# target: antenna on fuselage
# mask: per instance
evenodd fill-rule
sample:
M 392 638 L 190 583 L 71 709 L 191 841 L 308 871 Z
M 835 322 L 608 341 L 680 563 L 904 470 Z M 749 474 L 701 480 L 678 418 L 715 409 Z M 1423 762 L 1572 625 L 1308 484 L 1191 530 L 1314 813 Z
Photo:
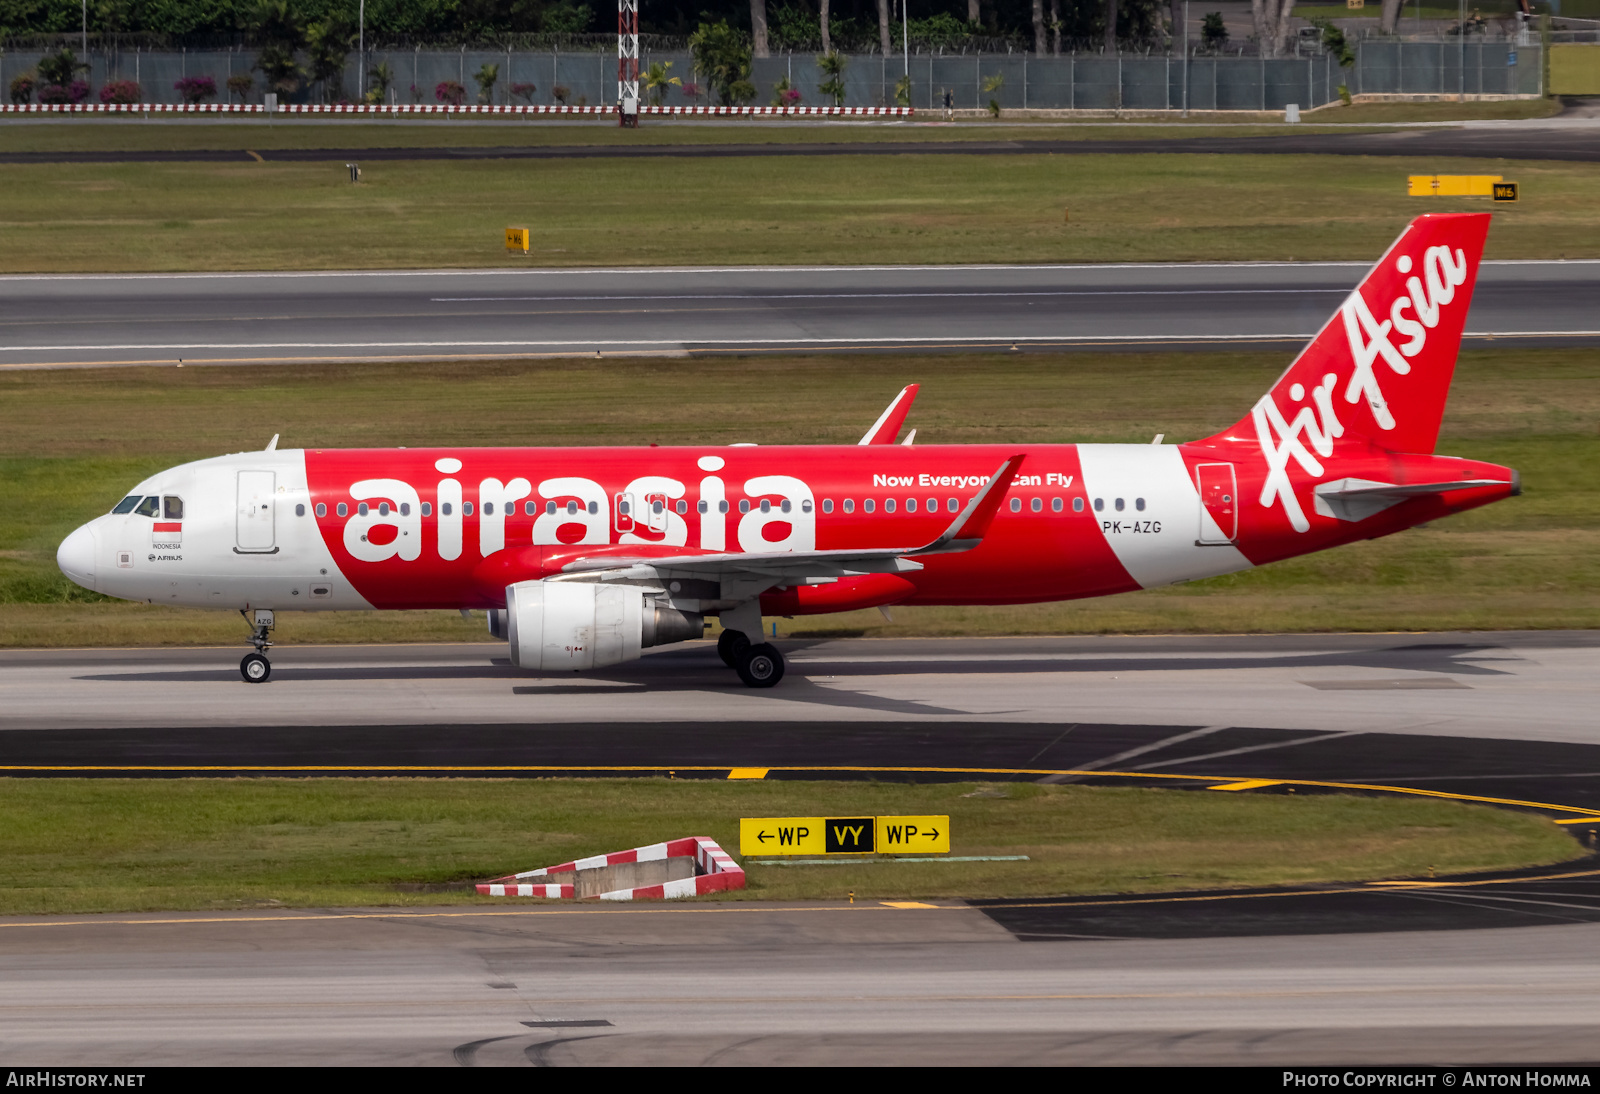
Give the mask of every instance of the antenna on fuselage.
M 264 451 L 275 451 L 279 440 L 280 435 L 275 433 L 271 439 L 265 447 Z

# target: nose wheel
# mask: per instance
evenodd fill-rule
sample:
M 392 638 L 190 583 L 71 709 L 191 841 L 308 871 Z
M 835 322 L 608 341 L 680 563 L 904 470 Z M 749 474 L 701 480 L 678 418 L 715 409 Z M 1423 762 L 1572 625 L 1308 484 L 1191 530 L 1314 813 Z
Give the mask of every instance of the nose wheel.
M 257 608 L 252 615 L 246 610 L 240 611 L 252 625 L 251 641 L 256 651 L 247 655 L 240 661 L 240 672 L 245 681 L 251 683 L 265 682 L 270 678 L 271 667 L 265 652 L 272 644 L 269 634 L 275 624 L 274 612 Z

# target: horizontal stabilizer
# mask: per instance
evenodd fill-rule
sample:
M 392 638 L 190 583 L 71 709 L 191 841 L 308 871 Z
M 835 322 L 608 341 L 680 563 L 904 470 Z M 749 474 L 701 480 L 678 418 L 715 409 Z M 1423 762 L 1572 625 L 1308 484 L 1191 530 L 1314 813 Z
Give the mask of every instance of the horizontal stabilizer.
M 1321 515 L 1351 522 L 1363 520 L 1411 498 L 1443 493 L 1454 490 L 1494 486 L 1511 486 L 1515 484 L 1499 480 L 1479 479 L 1410 484 L 1394 484 L 1356 478 L 1346 478 L 1322 483 L 1314 488 L 1316 511 Z

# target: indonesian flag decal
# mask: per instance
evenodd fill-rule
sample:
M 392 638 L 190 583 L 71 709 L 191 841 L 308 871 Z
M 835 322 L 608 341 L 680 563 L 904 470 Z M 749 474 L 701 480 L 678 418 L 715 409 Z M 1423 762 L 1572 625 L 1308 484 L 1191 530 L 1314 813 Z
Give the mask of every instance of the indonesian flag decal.
M 174 521 L 158 522 L 153 523 L 152 542 L 153 547 L 175 548 L 181 546 L 182 523 Z

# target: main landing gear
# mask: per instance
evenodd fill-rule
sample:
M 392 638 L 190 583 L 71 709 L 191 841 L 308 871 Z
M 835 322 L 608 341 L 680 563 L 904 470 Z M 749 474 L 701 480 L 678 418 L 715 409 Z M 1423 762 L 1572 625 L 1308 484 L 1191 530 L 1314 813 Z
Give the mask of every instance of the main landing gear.
M 735 669 L 743 682 L 749 687 L 768 688 L 775 686 L 784 676 L 785 664 L 782 655 L 774 646 L 766 643 L 753 644 L 742 631 L 724 630 L 718 642 L 718 654 L 726 665 Z
M 273 611 L 256 609 L 253 616 L 251 641 L 255 646 L 255 652 L 246 655 L 240 662 L 241 675 L 247 683 L 265 683 L 270 677 L 271 667 L 265 652 L 272 644 L 269 635 L 275 624 Z M 241 615 L 251 620 L 248 610 L 241 610 Z

